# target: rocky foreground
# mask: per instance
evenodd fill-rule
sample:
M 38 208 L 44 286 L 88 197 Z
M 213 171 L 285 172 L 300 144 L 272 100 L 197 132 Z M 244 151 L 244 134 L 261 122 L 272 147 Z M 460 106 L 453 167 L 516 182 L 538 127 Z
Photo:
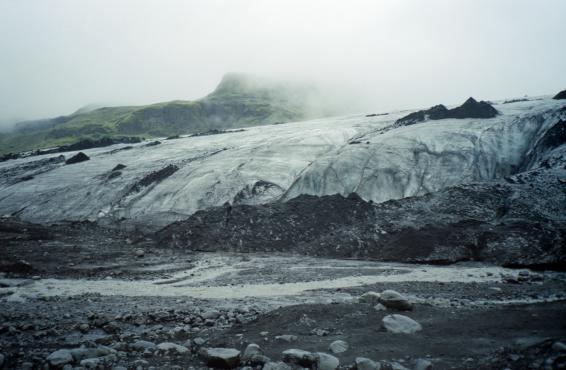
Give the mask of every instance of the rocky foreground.
M 566 274 L 558 272 L 509 269 L 475 262 L 450 266 L 408 265 L 355 260 L 313 258 L 273 253 L 260 254 L 198 253 L 163 246 L 143 237 L 138 239 L 88 223 L 42 226 L 4 220 L 0 286 L 0 350 L 3 368 L 82 369 L 184 369 L 188 368 L 295 369 L 304 367 L 323 369 L 350 368 L 361 369 L 559 369 L 565 362 L 566 324 L 563 313 L 566 307 Z

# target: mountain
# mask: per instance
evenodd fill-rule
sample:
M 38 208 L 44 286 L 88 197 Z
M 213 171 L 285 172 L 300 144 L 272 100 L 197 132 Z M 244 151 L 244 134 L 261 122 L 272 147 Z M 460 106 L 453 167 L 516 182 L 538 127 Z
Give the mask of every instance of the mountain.
M 251 76 L 233 73 L 225 75 L 220 83 L 212 93 L 201 99 L 193 101 L 173 101 L 142 106 L 107 107 L 99 108 L 89 106 L 78 110 L 73 114 L 56 118 L 22 122 L 16 124 L 14 132 L 0 135 L 0 154 L 71 144 L 84 139 L 116 138 L 125 136 L 152 137 L 159 137 L 202 132 L 217 129 L 223 129 L 300 120 L 328 114 L 319 108 L 317 90 L 311 86 L 278 82 Z

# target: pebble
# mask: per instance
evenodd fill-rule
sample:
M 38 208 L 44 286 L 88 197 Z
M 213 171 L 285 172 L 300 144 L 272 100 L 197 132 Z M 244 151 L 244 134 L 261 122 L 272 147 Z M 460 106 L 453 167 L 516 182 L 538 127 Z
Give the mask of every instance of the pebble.
M 298 337 L 294 335 L 289 335 L 285 334 L 287 335 L 280 335 L 275 337 L 275 340 L 289 343 L 294 342 L 298 340 Z

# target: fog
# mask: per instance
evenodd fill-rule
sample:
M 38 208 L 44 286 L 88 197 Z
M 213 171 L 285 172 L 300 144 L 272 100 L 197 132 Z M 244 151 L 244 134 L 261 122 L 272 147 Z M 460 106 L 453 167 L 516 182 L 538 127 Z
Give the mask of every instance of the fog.
M 166 1 L 114 0 L 108 1 L 0 0 L 0 121 L 6 127 L 10 122 L 68 114 L 85 105 L 145 104 L 176 99 L 196 99 L 212 91 L 226 72 L 239 72 L 279 79 L 314 83 L 350 111 L 373 112 L 403 108 L 426 107 L 437 103 L 456 104 L 471 96 L 481 99 L 494 99 L 527 95 L 553 94 L 566 87 L 566 0 L 470 0 L 272 1 L 259 0 L 241 1 Z

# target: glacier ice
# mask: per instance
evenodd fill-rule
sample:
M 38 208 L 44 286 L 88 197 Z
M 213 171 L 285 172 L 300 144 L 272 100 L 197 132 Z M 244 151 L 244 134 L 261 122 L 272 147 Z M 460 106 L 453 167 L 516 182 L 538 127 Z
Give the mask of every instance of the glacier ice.
M 141 227 L 155 228 L 186 217 L 200 210 L 226 203 L 256 204 L 290 199 L 301 194 L 324 195 L 339 193 L 345 195 L 355 191 L 364 199 L 379 202 L 432 192 L 460 183 L 489 180 L 513 174 L 525 166 L 527 154 L 547 129 L 566 115 L 563 102 L 545 98 L 537 100 L 495 106 L 502 114 L 490 119 L 446 119 L 390 129 L 395 121 L 407 112 L 397 112 L 384 116 L 368 117 L 356 115 L 256 127 L 225 134 L 166 140 L 155 146 L 133 145 L 133 149 L 117 151 L 123 144 L 84 151 L 92 160 L 67 166 L 60 160 L 44 161 L 54 155 L 25 158 L 0 163 L 0 215 L 16 215 L 27 221 L 47 223 L 68 220 L 95 220 L 111 223 L 122 220 Z M 152 173 L 165 173 L 156 181 L 141 181 Z M 119 163 L 127 166 L 111 177 L 111 170 Z M 159 172 L 172 165 L 177 170 Z M 67 159 L 77 152 L 65 153 Z

